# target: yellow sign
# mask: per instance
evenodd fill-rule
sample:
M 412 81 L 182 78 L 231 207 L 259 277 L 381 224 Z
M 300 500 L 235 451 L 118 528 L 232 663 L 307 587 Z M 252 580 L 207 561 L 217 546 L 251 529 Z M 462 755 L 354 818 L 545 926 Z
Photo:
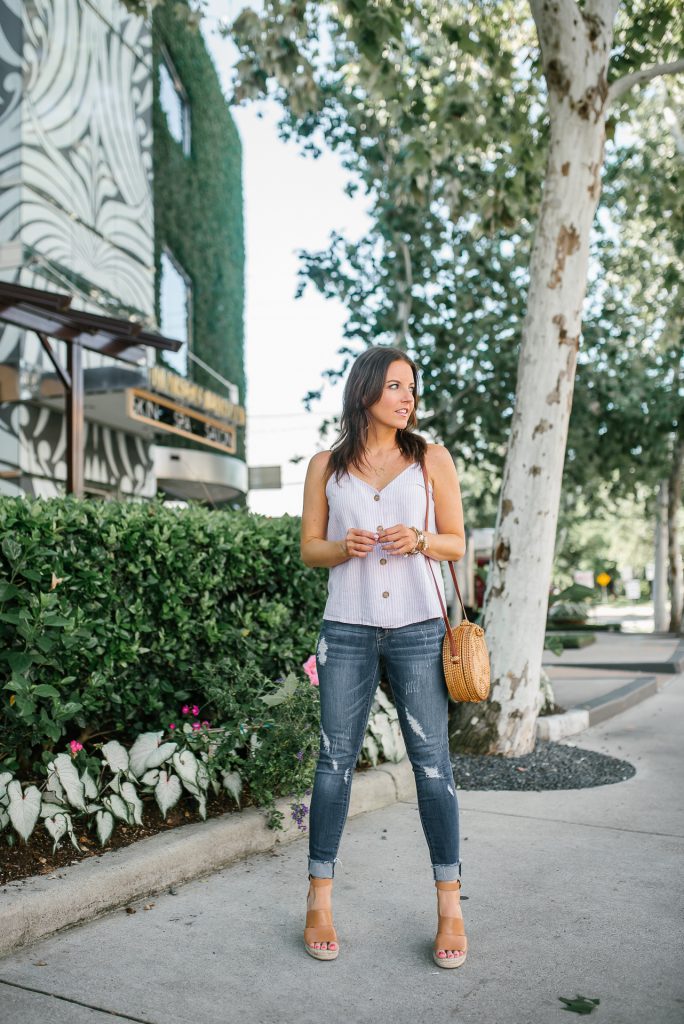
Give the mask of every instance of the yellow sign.
M 598 584 L 603 587 L 608 585 L 611 580 L 611 576 L 605 572 L 601 572 L 596 578 Z

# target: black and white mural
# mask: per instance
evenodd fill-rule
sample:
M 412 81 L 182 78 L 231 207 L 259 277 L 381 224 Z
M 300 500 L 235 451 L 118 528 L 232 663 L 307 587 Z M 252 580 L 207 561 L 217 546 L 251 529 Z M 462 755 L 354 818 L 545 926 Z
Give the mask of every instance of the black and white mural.
M 72 293 L 74 308 L 116 316 L 134 315 L 154 327 L 154 237 L 152 187 L 152 58 L 150 30 L 144 19 L 131 15 L 119 0 L 0 0 L 0 278 L 27 286 Z M 65 434 L 62 418 L 54 409 L 41 408 L 38 395 L 41 376 L 53 369 L 36 336 L 8 325 L 0 335 L 0 366 L 16 369 L 17 391 L 12 401 L 0 404 L 0 493 L 11 490 L 9 472 L 17 471 L 23 489 L 44 494 L 60 492 Z M 93 423 L 87 428 L 86 481 L 129 494 L 154 493 L 148 441 Z M 104 358 L 87 351 L 84 359 L 86 368 L 102 367 Z M 56 347 L 63 362 L 67 358 L 61 342 Z

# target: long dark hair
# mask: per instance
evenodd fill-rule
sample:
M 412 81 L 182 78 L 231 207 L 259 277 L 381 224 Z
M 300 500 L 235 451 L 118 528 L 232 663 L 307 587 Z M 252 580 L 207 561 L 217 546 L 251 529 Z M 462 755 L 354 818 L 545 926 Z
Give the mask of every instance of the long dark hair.
M 411 367 L 414 381 L 414 405 L 405 428 L 398 428 L 396 432 L 397 444 L 403 455 L 423 465 L 427 446 L 425 439 L 412 431 L 417 425 L 416 410 L 419 402 L 417 366 L 407 354 L 398 348 L 387 346 L 372 346 L 355 359 L 345 385 L 339 435 L 332 447 L 327 469 L 327 477 L 335 473 L 336 481 L 352 465 L 362 471 L 362 463 L 366 461 L 365 450 L 370 422 L 367 409 L 378 401 L 382 395 L 388 368 L 395 360 L 402 360 Z

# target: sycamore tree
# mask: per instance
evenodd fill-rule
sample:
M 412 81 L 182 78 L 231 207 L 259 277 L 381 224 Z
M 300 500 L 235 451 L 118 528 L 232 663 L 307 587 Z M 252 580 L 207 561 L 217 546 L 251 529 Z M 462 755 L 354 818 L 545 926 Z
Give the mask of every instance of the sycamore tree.
M 492 692 L 488 703 L 459 708 L 458 727 L 462 749 L 512 755 L 527 752 L 534 744 L 549 583 L 587 277 L 590 233 L 600 195 L 607 117 L 617 118 L 643 83 L 684 70 L 678 9 L 670 2 L 621 4 L 614 0 L 531 2 L 527 17 L 520 4 L 478 2 L 455 4 L 377 2 L 266 3 L 261 13 L 243 11 L 232 30 L 243 55 L 238 68 L 238 100 L 273 93 L 284 105 L 283 131 L 304 140 L 313 151 L 324 142 L 339 150 L 352 171 L 358 172 L 381 218 L 373 244 L 353 252 L 338 242 L 338 263 L 332 249 L 334 292 L 353 300 L 365 267 L 375 288 L 363 290 L 363 303 L 375 316 L 349 322 L 349 334 L 363 339 L 366 323 L 375 342 L 388 333 L 425 360 L 429 406 L 435 418 L 468 409 L 463 426 L 493 415 L 503 421 L 502 480 L 484 614 L 492 661 Z M 491 322 L 459 335 L 462 317 L 453 293 L 463 292 L 464 312 Z M 441 378 L 433 336 L 448 355 L 451 377 Z M 517 365 L 511 365 L 512 338 L 521 319 Z M 501 311 L 509 317 L 509 333 L 500 330 Z

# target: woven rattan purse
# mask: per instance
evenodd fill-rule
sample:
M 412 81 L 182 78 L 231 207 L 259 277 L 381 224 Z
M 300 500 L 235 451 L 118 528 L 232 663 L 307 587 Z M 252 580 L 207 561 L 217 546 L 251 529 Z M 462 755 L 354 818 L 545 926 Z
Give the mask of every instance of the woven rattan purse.
M 442 658 L 445 678 L 450 697 L 455 701 L 464 701 L 475 702 L 484 700 L 488 697 L 490 688 L 490 665 L 484 630 L 482 627 L 468 620 L 455 571 L 453 561 L 448 563 L 463 614 L 463 620 L 452 629 L 432 564 L 432 560 L 425 554 L 425 559 L 432 574 L 446 628 L 442 651 Z M 429 506 L 429 487 L 426 467 L 423 464 L 422 469 L 426 492 L 425 532 L 428 530 Z

